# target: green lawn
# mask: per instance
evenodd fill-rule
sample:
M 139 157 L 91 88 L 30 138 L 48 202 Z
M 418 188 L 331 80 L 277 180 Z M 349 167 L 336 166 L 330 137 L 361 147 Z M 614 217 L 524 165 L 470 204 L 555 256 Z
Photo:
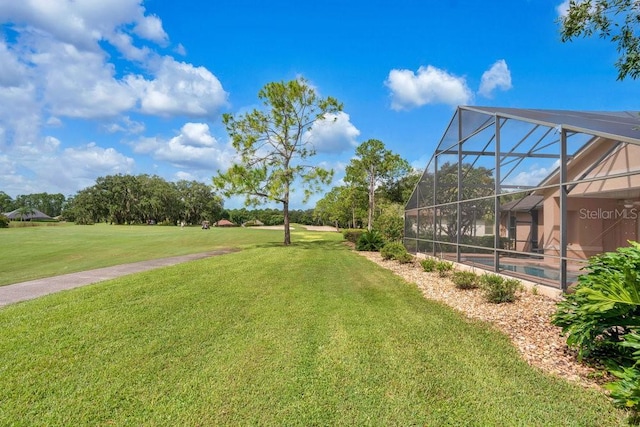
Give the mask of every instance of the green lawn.
M 64 292 L 0 309 L 0 425 L 35 426 L 301 425 L 558 426 L 619 426 L 625 415 L 614 409 L 604 395 L 548 376 L 524 364 L 507 338 L 486 324 L 470 321 L 447 307 L 424 299 L 418 289 L 347 249 L 336 234 L 294 232 L 294 246 L 281 246 L 282 232 L 235 230 L 244 251 L 165 268 Z M 194 240 L 207 232 L 194 229 Z M 147 234 L 146 228 L 133 228 Z M 245 235 L 257 241 L 252 245 Z
M 210 251 L 217 248 L 230 247 L 241 248 L 246 246 L 283 240 L 283 231 L 257 230 L 246 228 L 213 228 L 209 230 L 202 230 L 199 226 L 182 228 L 173 226 L 119 226 L 103 224 L 88 226 L 78 226 L 70 224 L 0 229 L 0 286 L 23 281 L 143 260 Z

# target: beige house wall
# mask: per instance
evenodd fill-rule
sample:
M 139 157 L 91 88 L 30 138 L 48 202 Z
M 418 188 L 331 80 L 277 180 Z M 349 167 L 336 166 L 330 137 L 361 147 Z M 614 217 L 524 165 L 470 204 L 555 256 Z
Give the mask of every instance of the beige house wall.
M 509 227 L 510 216 L 516 218 L 516 230 L 515 243 L 504 249 L 515 250 L 521 252 L 533 252 L 534 248 L 532 246 L 532 215 L 528 212 L 506 212 L 502 212 L 500 224 L 500 236 L 504 238 L 509 237 L 508 227 Z M 539 246 L 542 246 L 544 230 L 544 218 L 540 210 L 538 217 L 538 223 L 537 230 Z
M 603 161 L 595 167 L 592 166 L 612 147 L 612 141 L 598 141 L 569 163 L 567 173 L 570 181 L 602 177 L 602 180 L 580 183 L 570 188 L 567 204 L 567 257 L 584 259 L 603 252 L 612 251 L 621 246 L 626 246 L 628 240 L 638 240 L 638 220 L 640 210 L 640 146 L 629 144 L 622 144 Z M 560 255 L 560 228 L 559 189 L 551 189 L 544 192 L 545 199 L 543 204 L 544 226 L 542 245 L 546 255 Z M 630 172 L 636 174 L 625 177 L 607 178 L 607 176 Z

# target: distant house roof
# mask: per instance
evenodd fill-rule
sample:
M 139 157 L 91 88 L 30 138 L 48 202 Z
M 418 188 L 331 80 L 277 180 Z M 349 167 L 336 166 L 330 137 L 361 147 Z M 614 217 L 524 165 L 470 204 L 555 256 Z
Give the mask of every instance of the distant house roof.
M 544 197 L 540 195 L 529 195 L 524 198 L 508 202 L 500 206 L 500 211 L 523 212 L 527 212 L 541 208 L 544 200 Z
M 17 210 L 2 214 L 12 220 L 31 220 L 48 219 L 52 219 L 51 217 L 40 211 L 36 209 L 32 209 L 29 213 L 22 215 L 19 209 L 15 209 Z
M 235 224 L 234 223 L 230 221 L 225 219 L 218 220 L 215 224 L 216 227 L 226 227 L 235 226 Z

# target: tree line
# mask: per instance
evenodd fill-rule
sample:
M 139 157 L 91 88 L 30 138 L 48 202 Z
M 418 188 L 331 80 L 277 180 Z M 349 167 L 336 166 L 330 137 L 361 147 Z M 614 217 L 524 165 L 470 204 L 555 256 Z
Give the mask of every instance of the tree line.
M 52 217 L 56 217 L 61 215 L 66 205 L 66 199 L 64 195 L 60 193 L 54 194 L 42 193 L 38 193 L 26 195 L 19 195 L 14 199 L 1 190 L 0 193 L 0 213 L 8 213 L 25 207 L 25 211 L 36 209 Z
M 183 180 L 176 182 L 169 182 L 159 176 L 143 174 L 135 176 L 118 174 L 98 178 L 95 185 L 82 190 L 69 199 L 64 214 L 65 219 L 81 224 L 91 224 L 99 222 L 107 222 L 111 224 L 130 224 L 151 223 L 174 224 L 182 222 L 189 224 L 198 224 L 205 220 L 213 220 L 220 217 L 223 207 L 222 199 L 214 193 L 211 187 L 200 182 Z
M 98 178 L 94 185 L 79 191 L 76 195 L 67 198 L 61 194 L 40 193 L 25 195 L 20 195 L 13 199 L 4 192 L 0 190 L 0 214 L 22 209 L 27 213 L 36 209 L 50 216 L 82 224 L 105 222 L 113 224 L 136 224 L 155 223 L 176 225 L 184 221 L 187 224 L 199 224 L 203 221 L 215 222 L 220 219 L 227 219 L 238 225 L 250 222 L 267 225 L 283 225 L 283 212 L 278 209 L 224 209 L 222 199 L 216 194 L 211 186 L 195 181 L 168 182 L 161 177 L 145 175 L 114 175 Z M 312 209 L 292 210 L 290 214 L 292 222 L 306 225 L 319 224 Z
M 376 229 L 386 235 L 389 240 L 399 240 L 402 236 L 404 206 L 420 177 L 420 172 L 412 169 L 407 161 L 386 148 L 382 140 L 370 139 L 356 147 L 356 155 L 346 168 L 345 184 L 334 187 L 316 204 L 314 214 L 317 219 L 341 228 L 359 228 Z

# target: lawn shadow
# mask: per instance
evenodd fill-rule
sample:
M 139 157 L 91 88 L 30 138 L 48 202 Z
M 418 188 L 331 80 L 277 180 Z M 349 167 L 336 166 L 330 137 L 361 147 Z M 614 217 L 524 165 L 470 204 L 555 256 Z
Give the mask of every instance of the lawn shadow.
M 281 242 L 272 242 L 260 244 L 255 245 L 254 247 L 259 248 L 277 248 L 279 247 L 284 248 L 289 247 L 302 249 L 307 250 L 322 248 L 326 250 L 343 250 L 344 241 L 316 240 L 302 240 L 292 239 L 291 246 L 286 246 Z

